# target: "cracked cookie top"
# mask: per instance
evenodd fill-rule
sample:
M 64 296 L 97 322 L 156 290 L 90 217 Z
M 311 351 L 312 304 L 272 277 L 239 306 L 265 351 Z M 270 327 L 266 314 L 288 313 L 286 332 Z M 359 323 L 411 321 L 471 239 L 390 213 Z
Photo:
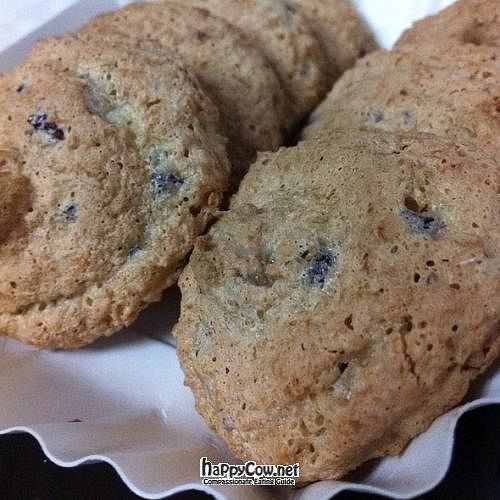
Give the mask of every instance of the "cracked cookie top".
M 296 147 L 260 155 L 232 201 L 231 209 L 199 240 L 180 280 L 183 297 L 181 317 L 175 330 L 178 352 L 188 385 L 193 389 L 199 411 L 239 458 L 265 463 L 301 463 L 301 482 L 338 478 L 370 458 L 400 452 L 410 439 L 463 397 L 470 382 L 496 358 L 499 349 L 500 295 L 500 180 L 497 165 L 473 147 L 457 145 L 427 134 L 412 135 L 372 132 L 336 131 L 327 138 L 302 142 Z
M 162 290 L 175 281 L 196 236 L 201 233 L 217 206 L 229 178 L 229 166 L 225 150 L 225 140 L 218 134 L 219 118 L 217 109 L 188 72 L 173 55 L 158 51 L 140 52 L 116 39 L 107 43 L 104 49 L 100 43 L 83 42 L 75 36 L 39 42 L 26 62 L 0 78 L 0 100 L 3 106 L 0 121 L 0 179 L 2 202 L 0 209 L 1 236 L 0 243 L 0 332 L 43 347 L 78 347 L 129 324 L 148 303 L 159 299 Z

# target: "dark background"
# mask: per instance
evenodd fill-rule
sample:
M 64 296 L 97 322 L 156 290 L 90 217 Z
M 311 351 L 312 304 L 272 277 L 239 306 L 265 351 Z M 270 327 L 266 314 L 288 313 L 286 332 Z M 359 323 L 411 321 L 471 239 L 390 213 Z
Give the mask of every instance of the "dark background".
M 58 467 L 47 460 L 35 439 L 28 434 L 13 434 L 0 437 L 0 500 L 61 500 L 138 499 L 125 486 L 112 467 L 106 464 L 91 464 L 69 469 Z M 461 418 L 457 428 L 455 449 L 451 467 L 444 481 L 433 491 L 418 498 L 425 500 L 473 500 L 500 500 L 500 405 L 492 405 L 469 412 Z M 379 500 L 386 497 L 372 495 L 346 492 L 336 496 L 334 500 Z M 170 497 L 177 499 L 207 499 L 212 497 L 194 491 Z

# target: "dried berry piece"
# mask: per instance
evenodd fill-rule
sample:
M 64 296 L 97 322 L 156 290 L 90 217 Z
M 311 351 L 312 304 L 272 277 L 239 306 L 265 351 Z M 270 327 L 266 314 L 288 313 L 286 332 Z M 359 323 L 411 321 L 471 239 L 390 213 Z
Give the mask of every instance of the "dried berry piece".
M 417 212 L 408 208 L 404 208 L 400 213 L 401 216 L 410 229 L 412 233 L 418 236 L 425 236 L 436 237 L 440 235 L 445 228 L 444 222 L 434 213 L 426 211 L 422 212 Z
M 47 120 L 47 114 L 43 113 L 38 113 L 40 114 L 30 115 L 28 118 L 28 123 L 34 128 L 32 129 L 38 130 L 42 129 Z
M 129 247 L 128 252 L 128 256 L 129 258 L 134 256 L 138 254 L 138 253 L 142 251 L 141 247 L 137 244 L 133 244 L 133 245 Z
M 403 111 L 401 115 L 401 122 L 404 127 L 408 127 L 411 124 L 412 120 L 412 116 L 410 112 L 406 111 Z
M 165 174 L 159 174 L 151 176 L 151 188 L 154 194 L 158 195 L 163 194 L 177 188 L 185 182 L 170 172 Z
M 50 140 L 55 141 L 53 142 L 64 140 L 65 136 L 63 130 L 58 127 L 56 123 L 52 122 L 47 122 L 44 126 L 43 130 L 49 135 Z
M 337 255 L 338 254 L 329 249 L 321 251 L 318 255 L 311 260 L 309 268 L 306 271 L 306 279 L 311 285 L 323 288 L 326 279 L 332 267 L 335 266 L 337 259 Z
M 47 113 L 37 113 L 37 114 L 29 116 L 27 121 L 32 127 L 36 131 L 42 131 L 47 134 L 49 143 L 55 143 L 61 141 L 65 139 L 65 135 L 63 130 L 54 122 L 47 121 Z
M 368 114 L 370 118 L 373 123 L 377 123 L 381 122 L 384 118 L 384 114 L 380 111 L 372 111 Z
M 76 220 L 77 214 L 77 207 L 76 203 L 69 203 L 64 208 L 62 213 L 64 218 L 66 222 L 73 222 Z

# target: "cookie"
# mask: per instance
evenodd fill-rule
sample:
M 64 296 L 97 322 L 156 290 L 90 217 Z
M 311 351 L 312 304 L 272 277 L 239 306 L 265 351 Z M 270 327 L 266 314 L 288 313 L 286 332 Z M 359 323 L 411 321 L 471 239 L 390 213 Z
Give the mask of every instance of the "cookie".
M 228 147 L 234 168 L 234 175 L 237 179 L 242 176 L 258 150 L 274 150 L 282 144 L 284 139 L 283 132 L 286 112 L 286 98 L 276 75 L 258 49 L 236 28 L 221 18 L 211 15 L 208 11 L 170 2 L 133 4 L 117 11 L 99 16 L 81 31 L 82 36 L 91 38 L 98 37 L 105 41 L 108 34 L 117 33 L 130 38 L 139 46 L 146 40 L 158 40 L 167 50 L 174 50 L 196 75 L 212 99 L 220 109 L 225 132 L 229 139 Z
M 179 282 L 182 290 L 181 318 L 175 330 L 180 361 L 188 384 L 195 394 L 197 409 L 238 458 L 264 464 L 300 464 L 300 483 L 339 478 L 368 459 L 401 452 L 409 440 L 464 397 L 470 383 L 499 355 L 500 289 L 499 168 L 476 148 L 459 146 L 432 136 L 345 131 L 274 153 L 261 154 L 243 181 L 230 209 L 198 242 Z
M 187 0 L 187 4 L 205 8 L 214 14 L 224 18 L 244 32 L 264 54 L 276 71 L 284 88 L 289 96 L 293 111 L 293 118 L 288 120 L 288 125 L 293 125 L 294 121 L 299 120 L 309 113 L 323 98 L 331 84 L 326 78 L 324 60 L 325 56 L 318 40 L 315 36 L 307 19 L 289 3 L 282 0 Z
M 453 44 L 437 52 L 434 45 L 420 45 L 417 52 L 411 44 L 390 52 L 379 52 L 369 55 L 341 78 L 327 98 L 312 115 L 311 124 L 303 133 L 303 137 L 308 138 L 338 128 L 373 128 L 391 131 L 413 131 L 433 133 L 461 142 L 473 142 L 485 147 L 496 157 L 500 159 L 500 59 L 496 48 Z
M 441 42 L 451 41 L 455 43 L 470 43 L 476 45 L 482 45 L 500 47 L 500 3 L 496 0 L 458 0 L 450 6 L 437 14 L 417 22 L 409 29 L 404 32 L 397 44 L 398 46 L 408 44 L 435 43 L 438 47 Z
M 130 324 L 144 307 L 160 298 L 162 290 L 175 282 L 195 239 L 212 219 L 228 180 L 230 168 L 225 151 L 225 140 L 217 132 L 219 121 L 217 109 L 179 61 L 165 51 L 140 52 L 108 40 L 103 51 L 100 40 L 91 44 L 68 37 L 41 43 L 25 63 L 0 77 L 0 173 L 2 204 L 0 211 L 1 234 L 0 249 L 0 333 L 44 348 L 77 348 Z M 43 54 L 52 54 L 52 58 L 38 58 Z
M 329 88 L 341 74 L 354 65 L 357 59 L 377 49 L 377 44 L 372 34 L 364 21 L 348 0 L 291 0 L 291 4 L 300 12 L 304 13 L 310 21 L 312 28 L 322 45 L 326 58 L 323 67 L 328 76 Z

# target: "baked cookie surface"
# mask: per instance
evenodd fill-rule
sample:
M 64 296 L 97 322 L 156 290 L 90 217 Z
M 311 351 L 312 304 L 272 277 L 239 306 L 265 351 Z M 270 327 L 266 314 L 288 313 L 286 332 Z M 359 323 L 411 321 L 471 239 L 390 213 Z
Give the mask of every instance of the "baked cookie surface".
M 454 44 L 447 46 L 437 53 L 434 45 L 420 45 L 418 51 L 411 45 L 401 47 L 391 52 L 380 51 L 369 55 L 342 76 L 326 99 L 311 116 L 311 124 L 303 132 L 303 137 L 307 138 L 339 128 L 372 128 L 390 131 L 407 131 L 433 133 L 460 142 L 472 142 L 485 147 L 500 161 L 500 60 L 497 49 L 492 47 Z
M 307 19 L 287 2 L 280 0 L 187 0 L 187 4 L 205 8 L 214 14 L 223 18 L 243 31 L 263 53 L 276 71 L 284 88 L 289 96 L 294 117 L 287 122 L 292 125 L 294 120 L 301 119 L 315 107 L 324 96 L 329 86 L 324 73 L 323 61 L 325 57 L 318 40 L 315 36 Z
M 471 43 L 475 45 L 482 45 L 500 47 L 500 2 L 496 0 L 458 0 L 450 6 L 437 14 L 417 22 L 410 28 L 403 33 L 396 45 L 430 43 L 439 43 L 443 41 L 452 41 L 456 43 Z
M 341 74 L 354 65 L 357 59 L 377 49 L 377 44 L 372 34 L 360 15 L 348 0 L 290 0 L 291 4 L 308 18 L 314 31 L 321 43 L 326 57 L 323 67 L 328 76 L 329 88 Z
M 119 44 L 107 43 L 105 51 L 99 54 L 101 43 L 83 44 L 72 36 L 57 40 L 49 40 L 38 45 L 26 62 L 0 78 L 0 175 L 2 196 L 0 258 L 0 333 L 43 347 L 54 348 L 75 348 L 89 343 L 102 335 L 108 335 L 131 323 L 146 304 L 159 299 L 163 289 L 174 283 L 196 236 L 200 234 L 216 209 L 228 181 L 230 168 L 225 151 L 225 141 L 218 133 L 218 111 L 184 67 L 172 55 L 137 52 Z
M 499 170 L 480 150 L 455 145 L 429 135 L 334 132 L 331 137 L 300 143 L 297 147 L 260 155 L 243 182 L 231 208 L 198 242 L 180 281 L 183 296 L 181 318 L 175 330 L 178 352 L 187 382 L 195 394 L 197 409 L 240 459 L 265 463 L 300 463 L 301 482 L 338 478 L 370 458 L 399 453 L 412 437 L 428 428 L 432 420 L 462 399 L 471 381 L 498 356 L 500 337 Z
M 228 147 L 237 177 L 242 175 L 258 150 L 274 150 L 284 142 L 283 125 L 288 114 L 286 98 L 275 73 L 259 50 L 236 28 L 222 18 L 212 15 L 207 10 L 195 8 L 179 3 L 162 1 L 142 4 L 133 4 L 114 12 L 99 16 L 81 30 L 82 36 L 91 38 L 98 36 L 104 39 L 110 34 L 117 33 L 130 38 L 139 46 L 146 40 L 158 40 L 167 51 L 174 50 L 199 79 L 204 88 L 221 111 L 224 130 L 229 139 Z

